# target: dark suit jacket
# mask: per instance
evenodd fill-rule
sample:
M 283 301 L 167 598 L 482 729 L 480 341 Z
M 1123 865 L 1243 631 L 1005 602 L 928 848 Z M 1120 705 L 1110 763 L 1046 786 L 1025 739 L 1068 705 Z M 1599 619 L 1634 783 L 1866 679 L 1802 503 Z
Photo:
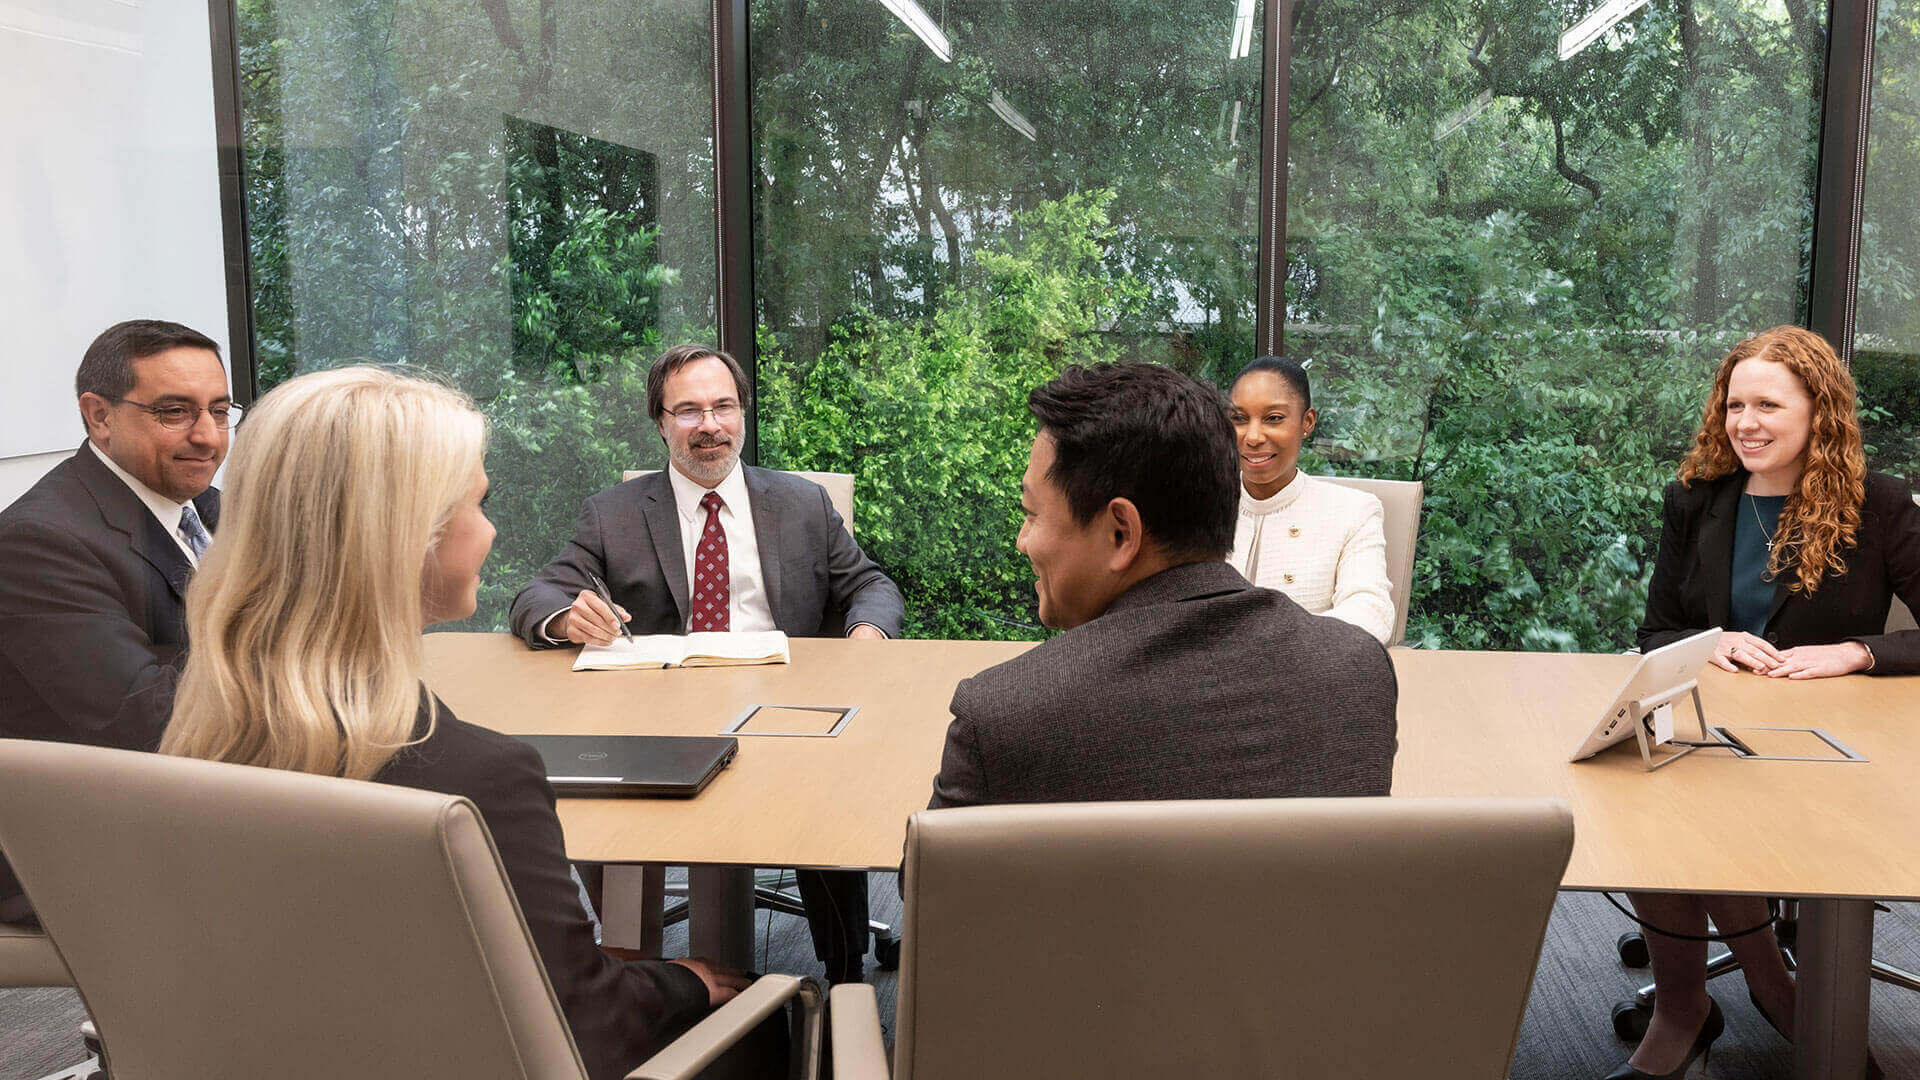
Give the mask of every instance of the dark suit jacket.
M 538 753 L 517 739 L 459 721 L 443 705 L 433 733 L 423 742 L 402 750 L 374 779 L 379 782 L 467 797 L 476 805 L 486 823 L 591 1078 L 618 1080 L 707 1013 L 709 997 L 701 978 L 687 968 L 662 961 L 622 961 L 609 956 L 596 945 L 565 855 L 563 831 L 555 811 L 555 797 Z
M 83 445 L 73 457 L 58 465 L 0 515 L 0 737 L 54 740 L 130 749 L 154 750 L 169 714 L 187 642 L 183 593 L 193 565 L 136 494 Z M 211 488 L 193 502 L 210 531 L 218 524 L 219 492 Z M 0 859 L 0 903 L 20 892 L 11 871 Z
M 629 628 L 636 634 L 684 634 L 690 604 L 684 552 L 671 483 L 664 470 L 604 490 L 587 499 L 572 541 L 514 599 L 510 615 L 512 631 L 534 648 L 552 647 L 541 634 L 541 626 L 554 612 L 570 606 L 579 592 L 590 588 L 589 572 L 605 581 L 616 601 L 634 616 Z M 867 622 L 892 637 L 900 634 L 904 610 L 900 590 L 855 544 L 822 487 L 791 474 L 743 465 L 765 588 L 776 627 L 793 637 L 839 633 L 839 626 Z
M 1766 640 L 1782 648 L 1857 640 L 1867 645 L 1875 657 L 1872 675 L 1920 674 L 1920 630 L 1884 633 L 1891 597 L 1896 593 L 1910 606 L 1920 611 L 1920 513 L 1907 482 L 1882 473 L 1868 473 L 1856 546 L 1843 554 L 1845 573 L 1824 578 L 1810 597 L 1789 591 L 1787 579 L 1778 585 L 1765 629 Z M 1726 626 L 1730 610 L 1730 573 L 1735 522 L 1748 473 L 1738 469 L 1724 478 L 1694 481 L 1690 487 L 1674 480 L 1665 490 L 1662 530 L 1643 623 L 1638 632 L 1638 646 L 1645 652 L 1715 626 Z
M 1397 682 L 1385 650 L 1367 632 L 1340 620 L 1308 614 L 1284 594 L 1251 585 L 1226 563 L 1193 563 L 1170 569 L 1134 585 L 1101 616 L 959 684 L 951 702 L 953 716 L 929 807 L 983 804 L 1121 800 L 1388 795 L 1396 743 Z

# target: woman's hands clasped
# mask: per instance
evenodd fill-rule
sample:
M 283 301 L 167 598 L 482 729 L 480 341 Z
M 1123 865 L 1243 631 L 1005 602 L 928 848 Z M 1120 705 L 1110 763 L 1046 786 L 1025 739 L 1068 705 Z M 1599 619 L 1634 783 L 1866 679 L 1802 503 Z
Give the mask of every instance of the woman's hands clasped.
M 1843 642 L 1832 645 L 1801 646 L 1782 650 L 1756 635 L 1738 631 L 1722 632 L 1712 658 L 1713 664 L 1727 671 L 1747 671 L 1776 678 L 1807 679 L 1839 676 L 1868 670 L 1872 663 L 1872 655 L 1866 647 L 1857 642 Z
M 1746 670 L 1761 674 L 1770 674 L 1783 661 L 1783 654 L 1770 643 L 1753 634 L 1739 631 L 1723 631 L 1711 659 L 1716 666 L 1731 672 Z

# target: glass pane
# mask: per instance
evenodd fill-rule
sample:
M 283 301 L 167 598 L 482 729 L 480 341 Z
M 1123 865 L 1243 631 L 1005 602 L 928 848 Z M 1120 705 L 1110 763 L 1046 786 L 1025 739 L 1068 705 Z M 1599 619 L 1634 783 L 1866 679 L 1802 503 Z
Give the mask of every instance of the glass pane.
M 1920 473 L 1920 276 L 1920 4 L 1912 0 L 1881 0 L 1878 6 L 1871 95 L 1853 371 L 1860 391 L 1862 424 L 1871 468 L 1910 477 Z
M 1287 351 L 1311 363 L 1321 424 L 1310 469 L 1426 482 L 1408 641 L 1430 647 L 1606 650 L 1628 645 L 1642 611 L 1659 526 L 1660 496 L 1696 426 L 1707 379 L 1731 343 L 1757 330 L 1803 318 L 1825 47 L 1824 5 L 1802 0 L 1426 0 L 1386 7 L 1363 0 L 1300 0 L 1295 9 L 1288 195 Z
M 500 532 L 484 573 L 478 613 L 463 628 L 503 628 L 512 595 L 565 543 L 586 495 L 619 481 L 622 469 L 660 466 L 665 454 L 645 415 L 645 368 L 663 344 L 714 336 L 711 47 L 706 4 L 695 0 L 630 0 L 592 4 L 291 0 L 242 0 L 239 7 L 248 211 L 261 389 L 301 372 L 364 359 L 410 364 L 444 375 L 475 396 L 493 421 L 490 512 Z
M 1019 523 L 1018 486 L 1032 432 L 1024 395 L 1068 363 L 1127 358 L 1158 360 L 1209 376 L 1236 369 L 1252 356 L 1258 197 L 1260 5 L 1252 0 L 1108 0 L 1060 5 L 994 0 L 953 0 L 925 8 L 909 0 L 753 0 L 751 10 L 761 463 L 775 467 L 854 472 L 859 541 L 906 591 L 908 634 L 938 637 L 1028 637 L 1038 635 L 1030 566 L 1013 548 Z

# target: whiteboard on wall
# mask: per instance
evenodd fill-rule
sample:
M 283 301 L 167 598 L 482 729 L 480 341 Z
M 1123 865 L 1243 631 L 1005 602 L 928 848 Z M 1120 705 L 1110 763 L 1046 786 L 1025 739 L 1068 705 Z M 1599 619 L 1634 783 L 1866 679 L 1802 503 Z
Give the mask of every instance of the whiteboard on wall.
M 127 318 L 162 318 L 184 323 L 221 343 L 223 357 L 229 356 L 208 4 L 175 0 L 0 0 L 0 163 L 0 303 L 7 332 L 0 390 L 9 415 L 0 428 L 0 458 L 72 449 L 84 438 L 72 391 L 74 373 L 87 344 L 109 325 Z

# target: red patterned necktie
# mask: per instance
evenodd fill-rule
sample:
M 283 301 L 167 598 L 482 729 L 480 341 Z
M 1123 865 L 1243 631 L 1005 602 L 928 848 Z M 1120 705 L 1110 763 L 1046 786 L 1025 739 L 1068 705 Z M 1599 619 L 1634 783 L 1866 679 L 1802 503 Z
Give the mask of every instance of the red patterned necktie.
M 694 583 L 692 593 L 692 612 L 688 629 L 693 632 L 729 630 L 730 576 L 727 540 L 719 519 L 719 513 L 723 503 L 717 492 L 709 491 L 701 498 L 700 505 L 708 513 L 696 551 Z

